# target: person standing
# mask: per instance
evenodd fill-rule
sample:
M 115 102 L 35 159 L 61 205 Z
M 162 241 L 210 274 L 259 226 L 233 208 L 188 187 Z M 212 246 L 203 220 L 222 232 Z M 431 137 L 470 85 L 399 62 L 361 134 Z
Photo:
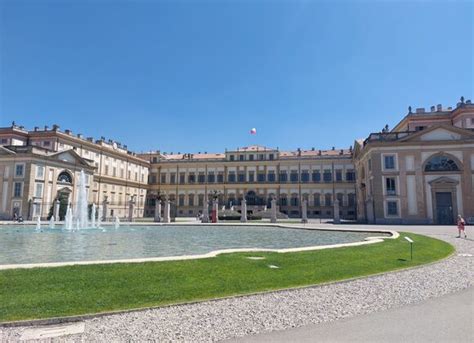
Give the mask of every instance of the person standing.
M 457 223 L 458 231 L 459 235 L 456 237 L 460 238 L 462 233 L 464 236 L 464 238 L 467 238 L 467 236 L 465 232 L 465 221 L 461 215 L 459 214 L 457 219 Z

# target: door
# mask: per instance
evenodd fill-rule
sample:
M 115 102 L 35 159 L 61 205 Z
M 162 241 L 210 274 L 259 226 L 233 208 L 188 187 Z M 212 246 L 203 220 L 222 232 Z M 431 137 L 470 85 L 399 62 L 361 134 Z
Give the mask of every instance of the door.
M 452 192 L 436 192 L 436 212 L 437 224 L 446 225 L 450 225 L 454 223 L 453 211 L 452 200 Z

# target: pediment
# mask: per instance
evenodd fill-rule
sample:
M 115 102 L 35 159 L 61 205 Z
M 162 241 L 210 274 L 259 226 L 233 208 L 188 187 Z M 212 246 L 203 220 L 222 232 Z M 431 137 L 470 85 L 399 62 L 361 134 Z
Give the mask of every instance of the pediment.
M 461 134 L 450 131 L 443 128 L 438 128 L 420 136 L 419 139 L 420 141 L 424 141 L 453 140 L 457 140 L 461 139 Z
M 66 151 L 58 152 L 53 155 L 56 159 L 62 162 L 70 163 L 71 164 L 80 165 L 88 167 L 92 167 L 90 163 L 79 155 L 73 150 L 68 150 Z
M 466 130 L 459 128 L 451 126 L 443 125 L 436 125 L 438 126 L 433 126 L 426 129 L 410 135 L 400 141 L 453 141 L 465 139 L 474 139 L 474 134 Z
M 3 146 L 0 146 L 0 154 L 1 156 L 10 155 L 15 155 L 17 154 L 13 151 Z
M 429 181 L 429 184 L 432 185 L 436 184 L 437 185 L 443 184 L 444 185 L 455 185 L 459 184 L 459 181 L 451 179 L 451 178 L 443 176 L 444 177 L 440 177 L 431 181 Z

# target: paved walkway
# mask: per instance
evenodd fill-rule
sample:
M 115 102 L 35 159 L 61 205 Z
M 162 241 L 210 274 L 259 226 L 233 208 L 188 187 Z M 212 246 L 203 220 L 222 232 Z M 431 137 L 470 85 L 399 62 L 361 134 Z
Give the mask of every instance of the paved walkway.
M 474 342 L 474 287 L 466 290 L 438 298 L 430 299 L 421 303 L 374 313 L 331 322 L 305 326 L 298 328 L 245 337 L 227 341 L 231 343 L 250 343 L 257 342 L 261 343 L 270 342 L 274 343 L 285 342 L 392 342 L 414 342 L 418 343 L 427 342 L 452 342 L 461 343 Z

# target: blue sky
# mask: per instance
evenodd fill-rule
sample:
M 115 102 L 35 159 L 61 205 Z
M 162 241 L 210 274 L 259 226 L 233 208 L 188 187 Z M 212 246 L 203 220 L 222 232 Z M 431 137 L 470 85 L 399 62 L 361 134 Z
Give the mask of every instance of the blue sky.
M 453 107 L 463 94 L 468 100 L 473 94 L 473 2 L 449 1 L 237 1 L 134 1 L 84 0 L 78 1 L 0 0 L 0 125 L 5 126 L 14 121 L 29 128 L 57 123 L 64 129 L 90 136 L 117 139 L 137 152 L 158 149 L 168 152 L 221 151 L 251 144 L 261 144 L 282 149 L 348 147 L 355 138 L 362 138 L 388 124 L 392 127 L 407 113 L 407 106 L 426 107 L 440 103 Z M 249 129 L 256 126 L 258 135 L 250 136 Z

